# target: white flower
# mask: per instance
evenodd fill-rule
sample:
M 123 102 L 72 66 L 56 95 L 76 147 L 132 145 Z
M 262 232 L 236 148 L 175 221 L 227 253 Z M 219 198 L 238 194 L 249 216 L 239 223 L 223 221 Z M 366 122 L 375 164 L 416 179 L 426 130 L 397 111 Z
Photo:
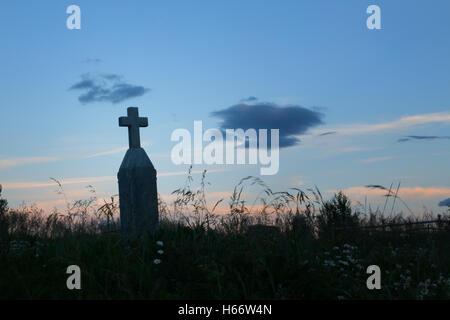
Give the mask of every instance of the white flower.
M 158 250 L 157 253 L 161 255 L 165 252 L 162 250 Z
M 159 246 L 163 247 L 163 245 L 164 245 L 162 241 L 158 241 L 155 243 Z
M 334 268 L 335 264 L 334 261 L 330 260 L 324 260 L 324 266 L 333 266 Z
M 161 260 L 159 259 L 154 259 L 153 263 L 156 264 L 160 264 L 161 262 Z

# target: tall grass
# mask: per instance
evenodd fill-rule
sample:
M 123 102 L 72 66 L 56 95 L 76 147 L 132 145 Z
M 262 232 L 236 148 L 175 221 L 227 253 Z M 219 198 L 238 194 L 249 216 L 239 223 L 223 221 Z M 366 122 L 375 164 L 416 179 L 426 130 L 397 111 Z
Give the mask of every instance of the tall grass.
M 208 200 L 206 170 L 197 187 L 189 171 L 184 187 L 174 190 L 175 200 L 169 204 L 159 198 L 160 226 L 155 234 L 127 248 L 122 246 L 119 234 L 118 205 L 116 195 L 99 205 L 92 187 L 92 196 L 88 200 L 67 202 L 64 212 L 56 210 L 46 214 L 35 206 L 12 209 L 8 208 L 6 200 L 0 200 L 0 298 L 119 299 L 391 299 L 448 299 L 450 295 L 450 257 L 449 216 L 448 212 L 441 215 L 439 224 L 425 230 L 419 225 L 373 229 L 365 227 L 434 218 L 397 215 L 386 216 L 383 211 L 359 210 L 341 191 L 326 201 L 317 188 L 303 190 L 295 188 L 280 192 L 274 191 L 259 178 L 247 177 L 238 182 L 229 199 L 221 199 L 212 204 Z M 382 289 L 371 291 L 366 288 L 366 267 L 375 264 L 381 267 L 382 273 Z M 66 286 L 66 268 L 71 264 L 79 265 L 82 272 L 82 290 L 68 290 Z M 249 188 L 258 190 L 256 198 L 251 201 L 244 197 Z M 227 203 L 228 214 L 218 214 L 216 208 Z M 386 188 L 393 195 L 390 199 L 399 201 L 398 194 Z M 55 180 L 61 194 L 65 198 L 63 186 Z

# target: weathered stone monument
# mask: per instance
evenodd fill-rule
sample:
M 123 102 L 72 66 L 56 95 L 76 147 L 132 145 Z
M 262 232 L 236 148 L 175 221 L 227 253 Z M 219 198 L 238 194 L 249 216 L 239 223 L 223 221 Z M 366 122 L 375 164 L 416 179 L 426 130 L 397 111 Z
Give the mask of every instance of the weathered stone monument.
M 121 228 L 122 240 L 130 240 L 139 238 L 147 234 L 151 234 L 158 228 L 158 207 L 156 175 L 156 171 L 152 163 L 143 148 L 141 148 L 139 127 L 148 127 L 148 119 L 144 117 L 139 117 L 138 108 L 130 106 L 127 110 L 127 117 L 119 117 L 119 126 L 124 127 L 128 127 L 129 143 L 129 148 L 126 153 L 118 173 L 119 197 Z

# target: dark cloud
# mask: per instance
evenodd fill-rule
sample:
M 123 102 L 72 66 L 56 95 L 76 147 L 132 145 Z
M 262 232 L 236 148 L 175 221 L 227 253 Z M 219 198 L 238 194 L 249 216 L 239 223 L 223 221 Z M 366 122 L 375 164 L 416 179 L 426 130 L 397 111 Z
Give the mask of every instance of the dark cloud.
M 294 105 L 282 107 L 272 103 L 261 103 L 250 105 L 241 103 L 222 110 L 216 111 L 210 114 L 223 120 L 219 123 L 221 130 L 230 129 L 236 129 L 240 128 L 246 130 L 252 128 L 256 130 L 261 129 L 279 129 L 279 144 L 280 148 L 297 145 L 300 141 L 296 136 L 303 134 L 309 129 L 315 126 L 322 124 L 322 120 L 323 114 L 303 107 Z
M 85 92 L 79 96 L 78 100 L 83 104 L 95 102 L 110 102 L 114 104 L 118 103 L 131 98 L 142 96 L 150 90 L 142 86 L 132 85 L 125 82 L 122 76 L 114 74 L 103 74 L 96 76 L 89 74 L 81 75 L 81 80 L 70 87 L 69 90 L 81 90 Z
M 249 96 L 249 97 L 241 99 L 240 102 L 253 102 L 258 100 L 258 98 L 254 96 Z
M 75 84 L 70 87 L 70 90 L 79 89 L 88 89 L 94 87 L 95 85 L 94 81 L 86 78 L 81 81 Z
M 448 207 L 446 206 L 450 207 L 450 198 L 449 198 L 445 200 L 444 200 L 439 203 L 439 206 L 446 207 Z
M 410 135 L 412 136 L 407 136 L 403 138 L 398 139 L 398 142 L 404 142 L 414 140 L 423 140 L 427 141 L 432 140 L 446 139 L 450 139 L 450 136 L 424 136 Z
M 318 135 L 319 136 L 324 136 L 336 134 L 338 133 L 335 131 L 327 131 L 329 132 L 325 132 Z
M 121 81 L 123 78 L 123 76 L 115 74 L 102 74 L 101 77 L 103 77 L 105 79 L 112 81 Z

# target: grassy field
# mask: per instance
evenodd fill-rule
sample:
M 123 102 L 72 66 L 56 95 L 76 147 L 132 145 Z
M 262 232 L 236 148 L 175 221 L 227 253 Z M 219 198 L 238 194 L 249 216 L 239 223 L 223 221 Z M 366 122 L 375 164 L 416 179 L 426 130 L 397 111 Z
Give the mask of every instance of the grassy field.
M 431 230 L 421 230 L 418 225 L 407 225 L 382 231 L 356 228 L 342 230 L 338 227 L 355 227 L 429 219 L 434 217 L 404 218 L 398 215 L 386 217 L 380 212 L 363 213 L 353 207 L 345 195 L 339 193 L 329 200 L 324 200 L 318 190 L 309 190 L 308 194 L 298 189 L 292 189 L 288 192 L 273 192 L 257 178 L 246 177 L 237 185 L 229 203 L 229 215 L 218 215 L 206 205 L 204 175 L 199 187 L 193 188 L 189 177 L 186 186 L 173 192 L 178 199 L 170 206 L 160 201 L 160 227 L 156 234 L 124 247 L 117 229 L 117 201 L 112 200 L 101 207 L 93 206 L 93 199 L 68 204 L 67 212 L 56 212 L 46 216 L 37 208 L 8 209 L 6 200 L 0 202 L 0 299 L 450 299 L 450 247 L 449 216 L 446 212 L 440 217 L 443 223 Z M 259 185 L 264 192 L 264 205 L 254 213 L 241 198 L 247 185 Z M 68 276 L 66 270 L 69 265 L 78 265 L 81 270 L 81 290 L 67 290 L 66 283 Z M 369 265 L 378 265 L 381 270 L 381 290 L 368 290 L 366 284 L 369 275 L 365 272 Z M 256 223 L 263 226 L 269 224 L 278 228 L 248 227 Z

